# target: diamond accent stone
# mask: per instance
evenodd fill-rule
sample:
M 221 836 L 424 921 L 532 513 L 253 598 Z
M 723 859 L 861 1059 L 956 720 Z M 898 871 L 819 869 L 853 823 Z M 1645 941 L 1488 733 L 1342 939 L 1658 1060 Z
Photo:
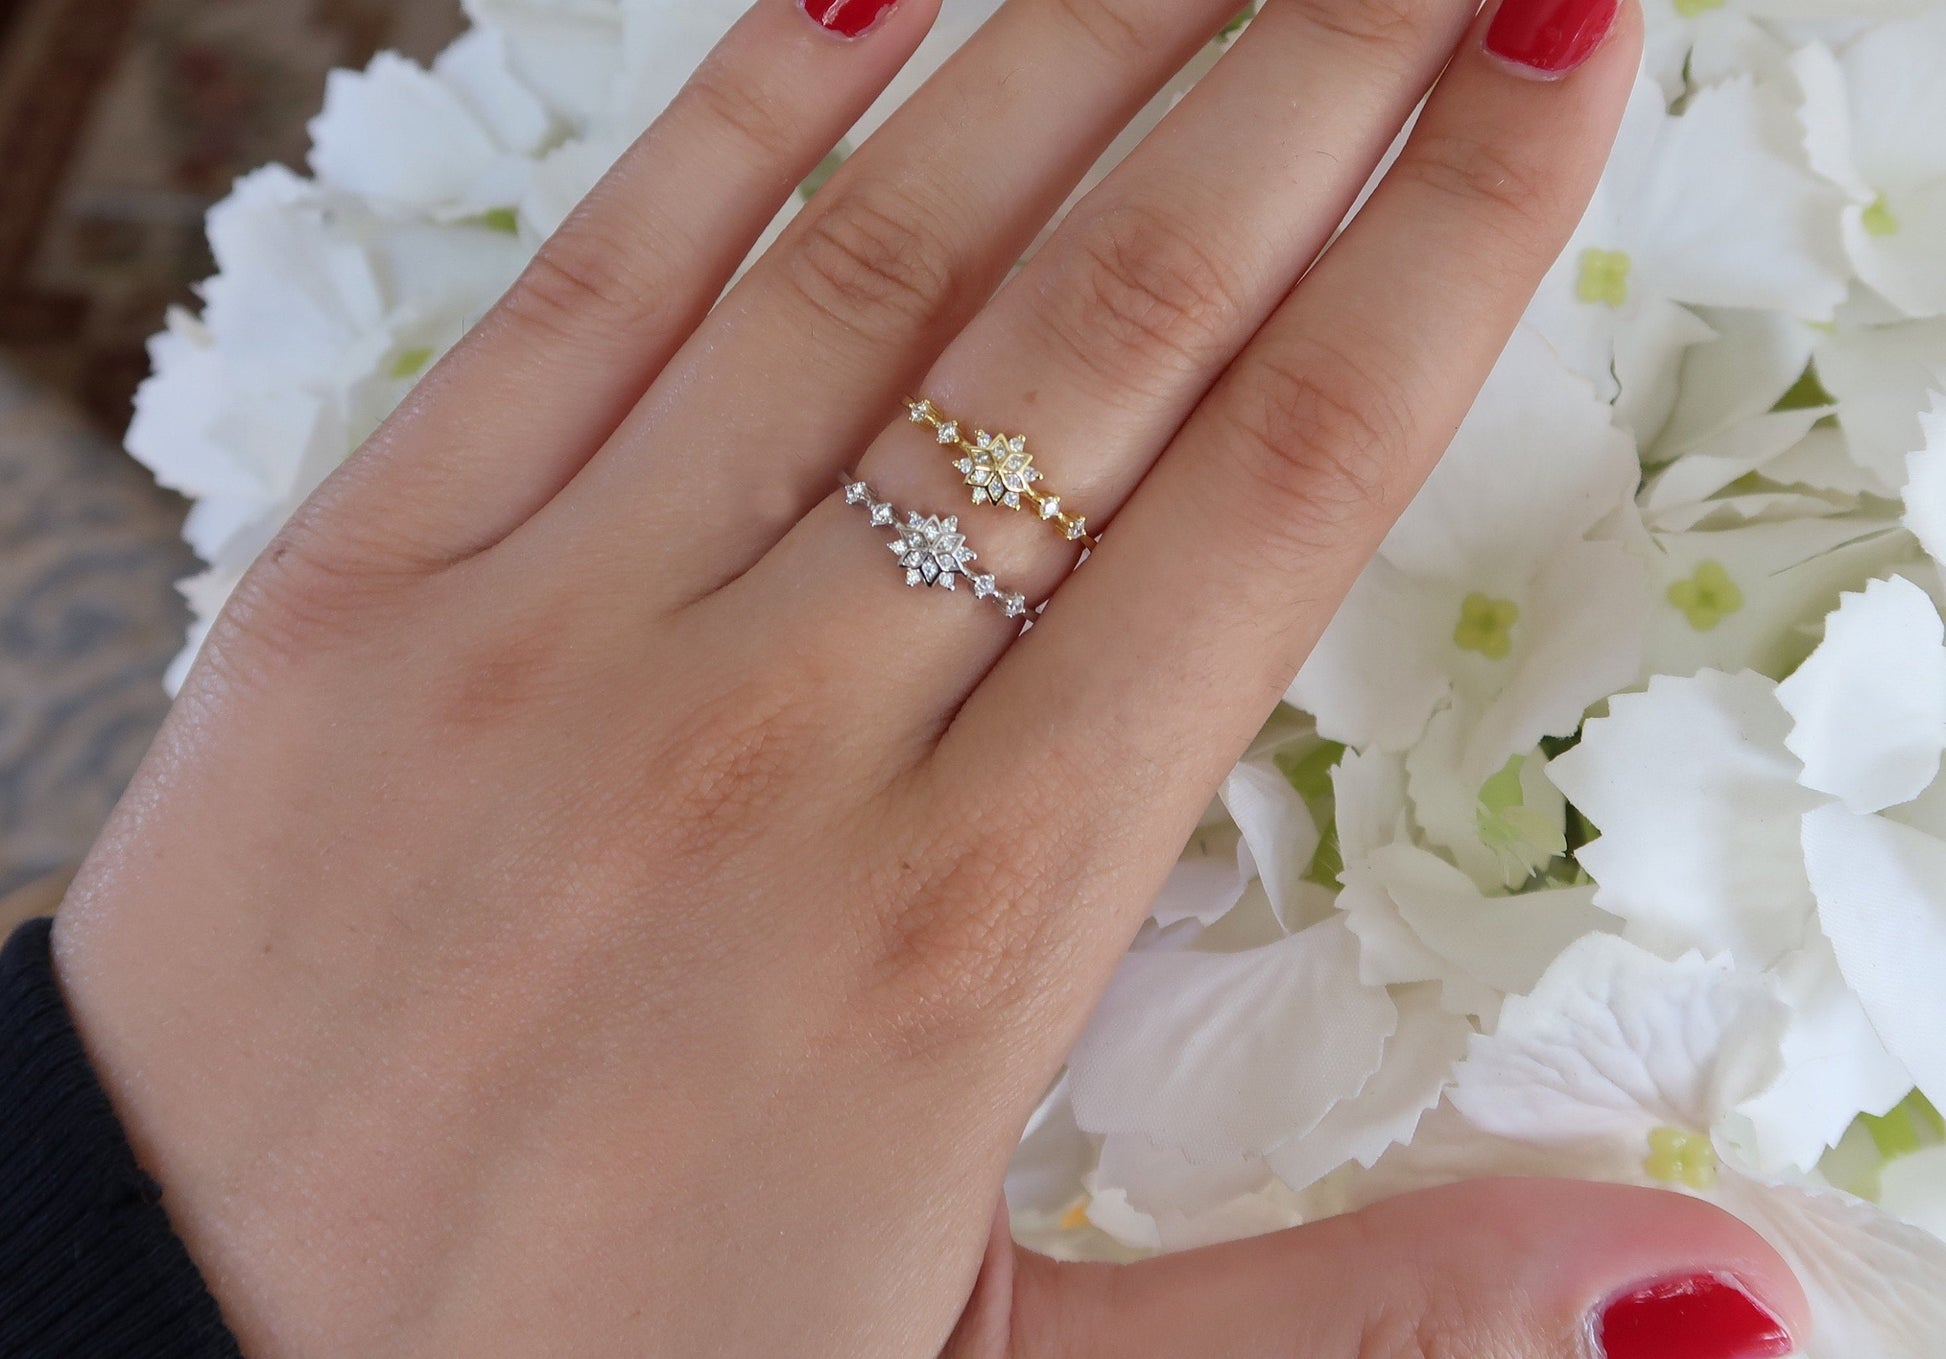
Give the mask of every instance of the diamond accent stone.
M 976 597 L 983 599 L 997 593 L 997 585 L 995 577 L 990 574 L 982 574 L 972 577 L 972 584 Z
M 896 513 L 892 506 L 882 501 L 871 504 L 869 512 L 870 521 L 873 525 L 881 527 L 895 523 Z
M 1004 596 L 1001 602 L 1004 614 L 1010 618 L 1020 617 L 1026 610 L 1026 602 L 1024 596 L 1017 592 L 1010 592 Z
M 925 401 L 914 401 L 908 403 L 908 409 L 909 419 L 915 423 L 923 423 L 927 420 L 930 408 L 930 403 Z
M 959 435 L 959 430 L 956 422 L 948 421 L 939 426 L 936 432 L 936 440 L 943 445 L 950 445 L 958 441 Z
M 1019 492 L 1012 490 L 1007 490 L 1002 498 L 1005 505 L 1011 509 L 1017 509 L 1021 502 Z
M 1017 454 L 1024 453 L 1026 444 L 1024 436 L 1016 435 L 1007 441 L 1007 446 L 1010 452 Z
M 843 492 L 846 503 L 852 505 L 863 503 L 869 500 L 871 493 L 869 485 L 862 481 L 846 484 Z
M 955 468 L 963 473 L 970 473 L 974 467 L 971 459 L 961 458 L 954 463 Z
M 1067 523 L 1064 532 L 1069 541 L 1078 541 L 1085 533 L 1085 521 L 1079 517 Z
M 1048 497 L 1041 501 L 1038 508 L 1040 518 L 1044 520 L 1054 518 L 1060 511 L 1060 501 L 1058 497 Z

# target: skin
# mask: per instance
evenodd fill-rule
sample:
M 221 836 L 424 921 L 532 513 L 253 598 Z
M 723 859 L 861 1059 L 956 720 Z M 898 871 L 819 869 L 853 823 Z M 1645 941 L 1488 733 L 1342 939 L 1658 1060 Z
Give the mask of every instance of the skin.
M 1097 153 L 1237 0 L 1014 0 L 859 152 L 725 297 L 721 292 L 774 211 L 910 55 L 932 18 L 930 0 L 909 0 L 860 40 L 839 41 L 782 0 L 760 0 L 500 304 L 296 517 L 237 590 L 154 749 L 61 911 L 56 962 L 91 1054 L 184 1239 L 251 1355 L 1444 1356 L 1580 1356 L 1591 1308 L 1634 1283 L 1702 1269 L 1733 1274 L 1802 1333 L 1805 1303 L 1782 1263 L 1745 1228 L 1703 1204 L 1659 1193 L 1536 1181 L 1459 1185 L 1274 1236 L 1123 1268 L 1061 1266 L 1014 1249 L 996 1212 L 1005 1160 L 1209 798 L 1454 430 L 1597 178 L 1638 59 L 1632 8 L 1585 66 L 1544 83 L 1492 59 L 1464 0 L 1274 0 L 1223 63 L 1002 288 L 1010 268 Z M 1052 484 L 1108 533 L 1086 568 L 1043 523 L 964 505 L 956 474 L 898 405 L 908 391 L 1032 437 Z M 845 465 L 896 503 L 955 510 L 1000 579 L 1053 603 L 1024 638 L 988 606 L 902 586 L 877 533 L 833 493 Z M 1357 221 L 1315 262 L 1405 116 L 1446 69 L 1409 145 Z

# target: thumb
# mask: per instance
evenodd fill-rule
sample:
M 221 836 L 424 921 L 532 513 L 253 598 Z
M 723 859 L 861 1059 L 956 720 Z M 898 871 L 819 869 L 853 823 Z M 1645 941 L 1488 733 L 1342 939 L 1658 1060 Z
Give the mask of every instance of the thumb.
M 1582 1182 L 1520 1179 L 1472 1181 L 1404 1196 L 1350 1214 L 1252 1240 L 1167 1256 L 1130 1266 L 1066 1265 L 1022 1252 L 1012 1261 L 1011 1314 L 1004 1352 L 1011 1359 L 1171 1356 L 1224 1359 L 1780 1359 L 1809 1337 L 1808 1304 L 1784 1262 L 1750 1228 L 1707 1203 L 1664 1192 Z

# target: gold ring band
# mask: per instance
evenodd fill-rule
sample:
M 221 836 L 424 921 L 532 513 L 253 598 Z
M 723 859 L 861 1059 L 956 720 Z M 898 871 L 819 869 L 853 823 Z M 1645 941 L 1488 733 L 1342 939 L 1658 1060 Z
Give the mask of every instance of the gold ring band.
M 1087 530 L 1084 516 L 1068 514 L 1058 496 L 1043 491 L 1038 484 L 1042 477 L 1026 447 L 1025 437 L 975 430 L 970 438 L 958 420 L 945 414 L 928 399 L 916 398 L 906 401 L 910 421 L 932 429 L 937 442 L 955 456 L 954 466 L 961 472 L 975 505 L 989 503 L 1016 510 L 1031 506 L 1039 518 L 1054 525 L 1064 538 L 1092 550 L 1099 544 Z

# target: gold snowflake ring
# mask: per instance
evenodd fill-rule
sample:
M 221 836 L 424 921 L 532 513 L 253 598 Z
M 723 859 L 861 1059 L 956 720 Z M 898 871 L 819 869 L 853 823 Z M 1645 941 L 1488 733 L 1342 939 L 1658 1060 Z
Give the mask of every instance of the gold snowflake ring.
M 947 449 L 970 491 L 974 505 L 991 503 L 1011 510 L 1030 509 L 1069 540 L 1092 550 L 1099 544 L 1087 530 L 1084 517 L 1066 512 L 1059 496 L 1048 493 L 1040 485 L 1042 474 L 1034 464 L 1024 436 L 995 433 L 976 429 L 970 435 L 958 420 L 945 414 L 928 399 L 916 398 L 906 402 L 910 421 L 931 428 L 938 443 Z

